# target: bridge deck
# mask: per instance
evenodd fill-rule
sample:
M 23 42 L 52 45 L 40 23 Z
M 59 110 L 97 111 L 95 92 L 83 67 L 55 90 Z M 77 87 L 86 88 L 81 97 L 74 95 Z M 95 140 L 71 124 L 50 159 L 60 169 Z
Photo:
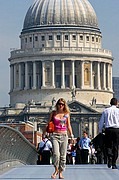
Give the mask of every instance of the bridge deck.
M 90 165 L 67 165 L 65 172 L 63 174 L 65 178 L 65 180 L 82 180 L 80 179 L 87 180 L 94 180 L 92 179 L 99 180 L 118 180 L 119 178 L 119 167 L 118 165 L 118 170 L 113 170 L 106 167 L 108 166 L 104 165 L 92 165 L 88 164 Z M 54 169 L 55 168 L 51 165 L 47 166 L 46 165 L 42 166 L 38 165 L 31 165 L 29 166 L 24 166 L 16 168 L 14 168 L 5 173 L 1 175 L 0 176 L 0 180 L 37 180 L 46 180 L 51 179 L 51 175 Z M 57 178 L 58 180 L 58 177 Z

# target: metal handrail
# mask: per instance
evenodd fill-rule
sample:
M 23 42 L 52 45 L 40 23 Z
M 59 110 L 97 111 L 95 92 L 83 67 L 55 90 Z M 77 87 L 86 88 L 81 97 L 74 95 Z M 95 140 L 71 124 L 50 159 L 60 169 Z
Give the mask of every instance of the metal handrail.
M 14 161 L 16 165 L 20 163 L 20 164 L 24 164 L 33 165 L 37 164 L 37 157 L 38 159 L 37 149 L 21 134 L 22 133 L 17 130 L 11 127 L 4 125 L 0 125 L 0 169 L 2 169 L 6 168 L 5 163 L 8 166 L 10 166 Z

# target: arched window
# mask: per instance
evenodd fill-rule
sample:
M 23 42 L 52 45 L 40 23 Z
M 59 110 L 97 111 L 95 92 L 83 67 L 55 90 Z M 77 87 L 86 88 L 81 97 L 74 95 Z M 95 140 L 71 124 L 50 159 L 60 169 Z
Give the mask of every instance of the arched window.
M 90 81 L 90 64 L 88 63 L 84 65 L 84 83 L 85 85 L 89 85 Z

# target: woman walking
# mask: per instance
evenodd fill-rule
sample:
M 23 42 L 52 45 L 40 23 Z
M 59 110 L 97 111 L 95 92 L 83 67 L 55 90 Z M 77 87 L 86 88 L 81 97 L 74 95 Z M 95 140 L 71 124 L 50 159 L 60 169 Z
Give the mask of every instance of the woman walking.
M 53 120 L 55 128 L 55 130 L 52 135 L 51 138 L 53 149 L 53 161 L 55 169 L 55 170 L 51 177 L 53 179 L 55 179 L 57 175 L 59 175 L 59 179 L 64 179 L 62 172 L 65 170 L 66 162 L 67 145 L 68 141 L 68 131 L 70 135 L 72 139 L 73 138 L 72 127 L 71 129 L 70 118 L 70 112 L 68 106 L 66 102 L 63 98 L 61 98 L 56 102 L 55 109 L 56 107 L 56 111 L 54 111 L 51 113 L 49 121 Z

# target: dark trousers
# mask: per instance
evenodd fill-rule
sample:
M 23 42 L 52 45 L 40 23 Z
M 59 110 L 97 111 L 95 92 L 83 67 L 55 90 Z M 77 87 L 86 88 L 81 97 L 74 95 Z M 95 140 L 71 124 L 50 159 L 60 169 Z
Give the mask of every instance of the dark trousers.
M 89 150 L 87 149 L 81 149 L 81 158 L 82 164 L 88 164 L 88 160 Z
M 106 147 L 104 146 L 103 150 L 104 160 L 104 164 L 107 164 L 107 156 Z
M 116 165 L 116 161 L 118 157 L 118 152 L 119 138 L 119 128 L 106 128 L 105 133 L 106 143 L 106 147 L 108 159 L 111 158 L 112 158 L 112 165 Z
M 100 151 L 97 151 L 96 155 L 97 157 L 97 164 L 103 164 L 103 153 L 100 149 Z
M 41 164 L 44 165 L 50 165 L 50 153 L 51 155 L 50 151 L 46 150 L 47 151 L 44 150 L 41 156 Z
M 75 164 L 81 164 L 82 163 L 81 158 L 81 151 L 82 150 L 78 149 L 76 151 Z

